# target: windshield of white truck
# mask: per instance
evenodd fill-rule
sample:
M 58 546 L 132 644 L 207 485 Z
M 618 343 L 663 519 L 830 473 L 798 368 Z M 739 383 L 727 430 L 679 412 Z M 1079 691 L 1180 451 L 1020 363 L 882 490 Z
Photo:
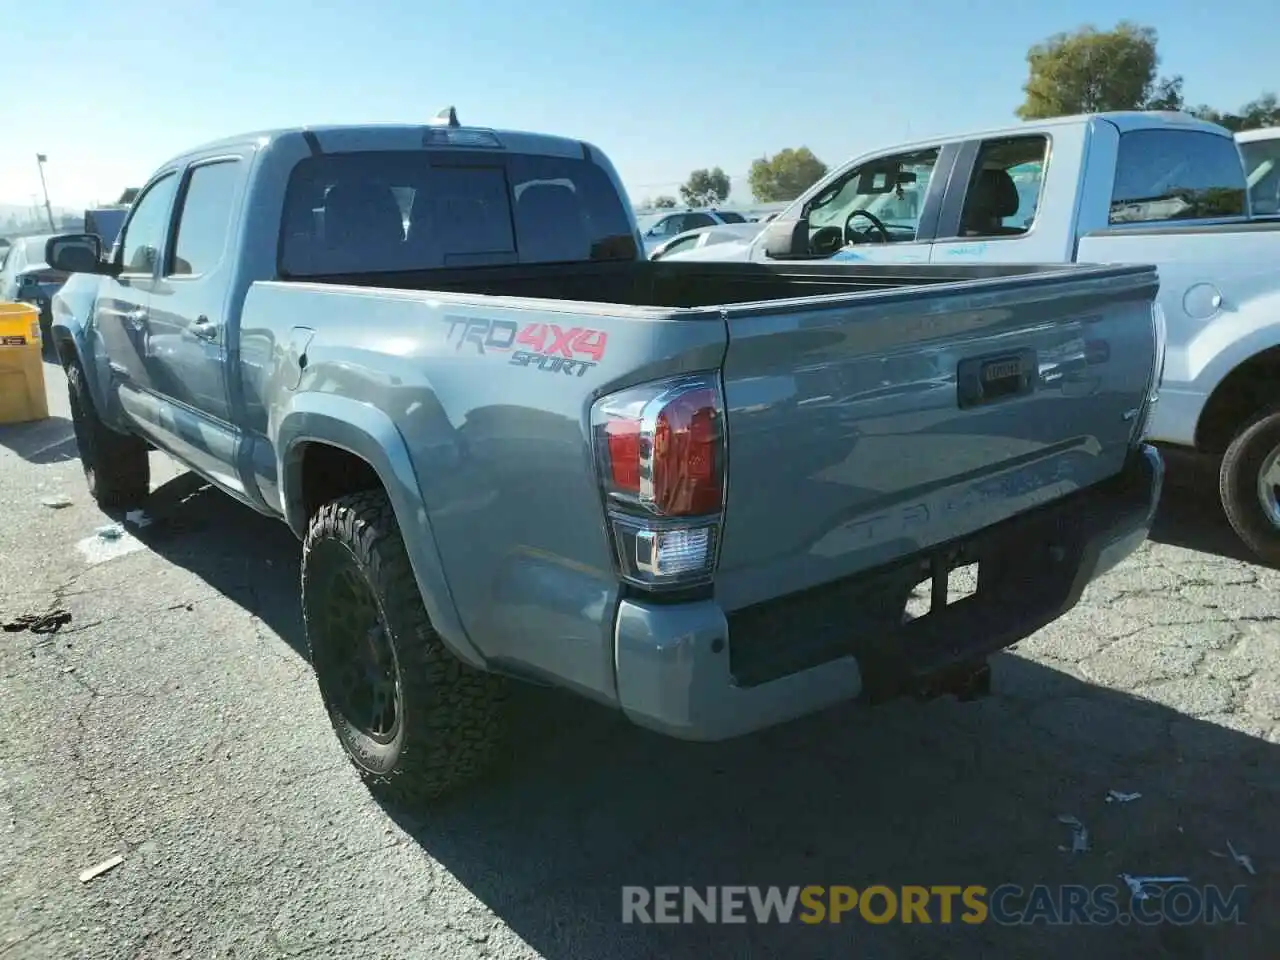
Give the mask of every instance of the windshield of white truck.
M 1273 139 L 1241 143 L 1240 151 L 1244 160 L 1253 213 L 1258 214 L 1274 215 L 1280 212 L 1280 136 Z
M 395 272 L 465 266 L 636 259 L 637 251 L 631 223 L 618 191 L 602 168 L 588 160 L 521 154 L 456 154 L 425 150 L 321 155 L 300 162 L 293 172 L 287 194 L 280 249 L 280 273 L 287 277 Z

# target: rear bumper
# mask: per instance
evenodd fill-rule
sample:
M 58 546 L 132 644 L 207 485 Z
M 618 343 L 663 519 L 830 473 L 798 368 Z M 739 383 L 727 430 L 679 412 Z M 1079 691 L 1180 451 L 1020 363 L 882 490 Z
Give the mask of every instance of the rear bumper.
M 1022 639 L 1073 608 L 1087 585 L 1136 551 L 1148 535 L 1163 485 L 1164 466 L 1155 448 L 1144 445 L 1135 450 L 1123 472 L 1108 481 L 1011 520 L 960 543 L 947 545 L 890 568 L 727 616 L 714 600 L 668 605 L 622 601 L 615 622 L 617 688 L 621 710 L 637 724 L 684 740 L 721 740 L 764 728 L 856 698 L 875 700 L 901 695 L 954 667 L 977 661 Z M 853 613 L 859 598 L 883 597 L 919 580 L 924 565 L 935 562 L 946 566 L 977 561 L 980 572 L 977 594 L 906 625 L 881 618 L 873 631 Z

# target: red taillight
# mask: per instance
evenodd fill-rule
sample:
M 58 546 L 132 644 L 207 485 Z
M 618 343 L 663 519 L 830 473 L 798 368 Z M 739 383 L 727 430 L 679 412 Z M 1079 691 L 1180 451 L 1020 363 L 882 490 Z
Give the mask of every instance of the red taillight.
M 619 490 L 638 495 L 640 491 L 641 424 L 637 421 L 614 419 L 606 422 L 605 429 L 610 472 L 613 483 Z
M 717 394 L 711 389 L 698 389 L 682 393 L 661 409 L 656 418 L 653 455 L 653 501 L 660 513 L 669 516 L 694 516 L 711 513 L 720 509 L 723 497 L 719 459 L 721 439 Z
M 726 435 L 719 381 L 715 375 L 690 375 L 631 388 L 603 397 L 592 407 L 591 420 L 597 461 L 609 522 L 623 577 L 631 582 L 655 589 L 685 586 L 711 577 L 717 557 L 726 483 Z

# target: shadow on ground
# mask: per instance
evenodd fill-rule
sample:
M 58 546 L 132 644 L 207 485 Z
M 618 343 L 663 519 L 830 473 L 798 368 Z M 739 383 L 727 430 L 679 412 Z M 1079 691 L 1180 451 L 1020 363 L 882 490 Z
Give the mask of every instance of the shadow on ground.
M 62 462 L 76 458 L 77 454 L 71 421 L 61 416 L 51 416 L 44 419 L 25 423 L 0 425 L 0 445 L 10 450 L 30 463 L 39 464 Z
M 1258 958 L 1275 956 L 1280 878 L 1272 866 L 1280 855 L 1280 748 L 1258 737 L 1195 719 L 1150 701 L 1097 687 L 1012 653 L 994 659 L 995 696 L 973 703 L 899 703 L 871 710 L 850 705 L 736 742 L 707 745 L 680 743 L 640 731 L 604 709 L 532 687 L 518 692 L 509 760 L 493 779 L 443 807 L 388 811 L 424 849 L 542 957 L 556 958 L 862 957 L 1035 958 Z M 904 924 L 873 925 L 853 914 L 838 925 L 642 926 L 621 924 L 622 885 L 985 885 L 1114 885 L 1123 907 L 1129 898 L 1119 874 L 1187 876 L 1194 888 L 1244 886 L 1243 926 L 1114 923 L 1106 928 L 945 924 Z M 304 648 L 297 598 L 299 545 L 283 524 L 260 517 L 187 476 L 160 487 L 148 508 L 158 522 L 140 533 L 153 549 L 254 612 L 300 654 Z M 1080 818 L 1090 830 L 1090 851 L 1073 856 L 1064 813 Z M 1254 857 L 1256 877 L 1220 855 L 1229 843 Z M 1142 792 L 1132 803 L 1107 803 L 1110 789 Z

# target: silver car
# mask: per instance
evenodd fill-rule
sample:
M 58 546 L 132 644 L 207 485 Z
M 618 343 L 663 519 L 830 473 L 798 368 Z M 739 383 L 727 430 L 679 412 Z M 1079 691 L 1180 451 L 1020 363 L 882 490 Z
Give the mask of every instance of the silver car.
M 674 253 L 687 251 L 719 243 L 733 241 L 746 242 L 753 238 L 765 225 L 760 222 L 748 222 L 739 224 L 719 224 L 701 227 L 684 232 L 652 248 L 649 253 L 649 260 L 657 260 Z

